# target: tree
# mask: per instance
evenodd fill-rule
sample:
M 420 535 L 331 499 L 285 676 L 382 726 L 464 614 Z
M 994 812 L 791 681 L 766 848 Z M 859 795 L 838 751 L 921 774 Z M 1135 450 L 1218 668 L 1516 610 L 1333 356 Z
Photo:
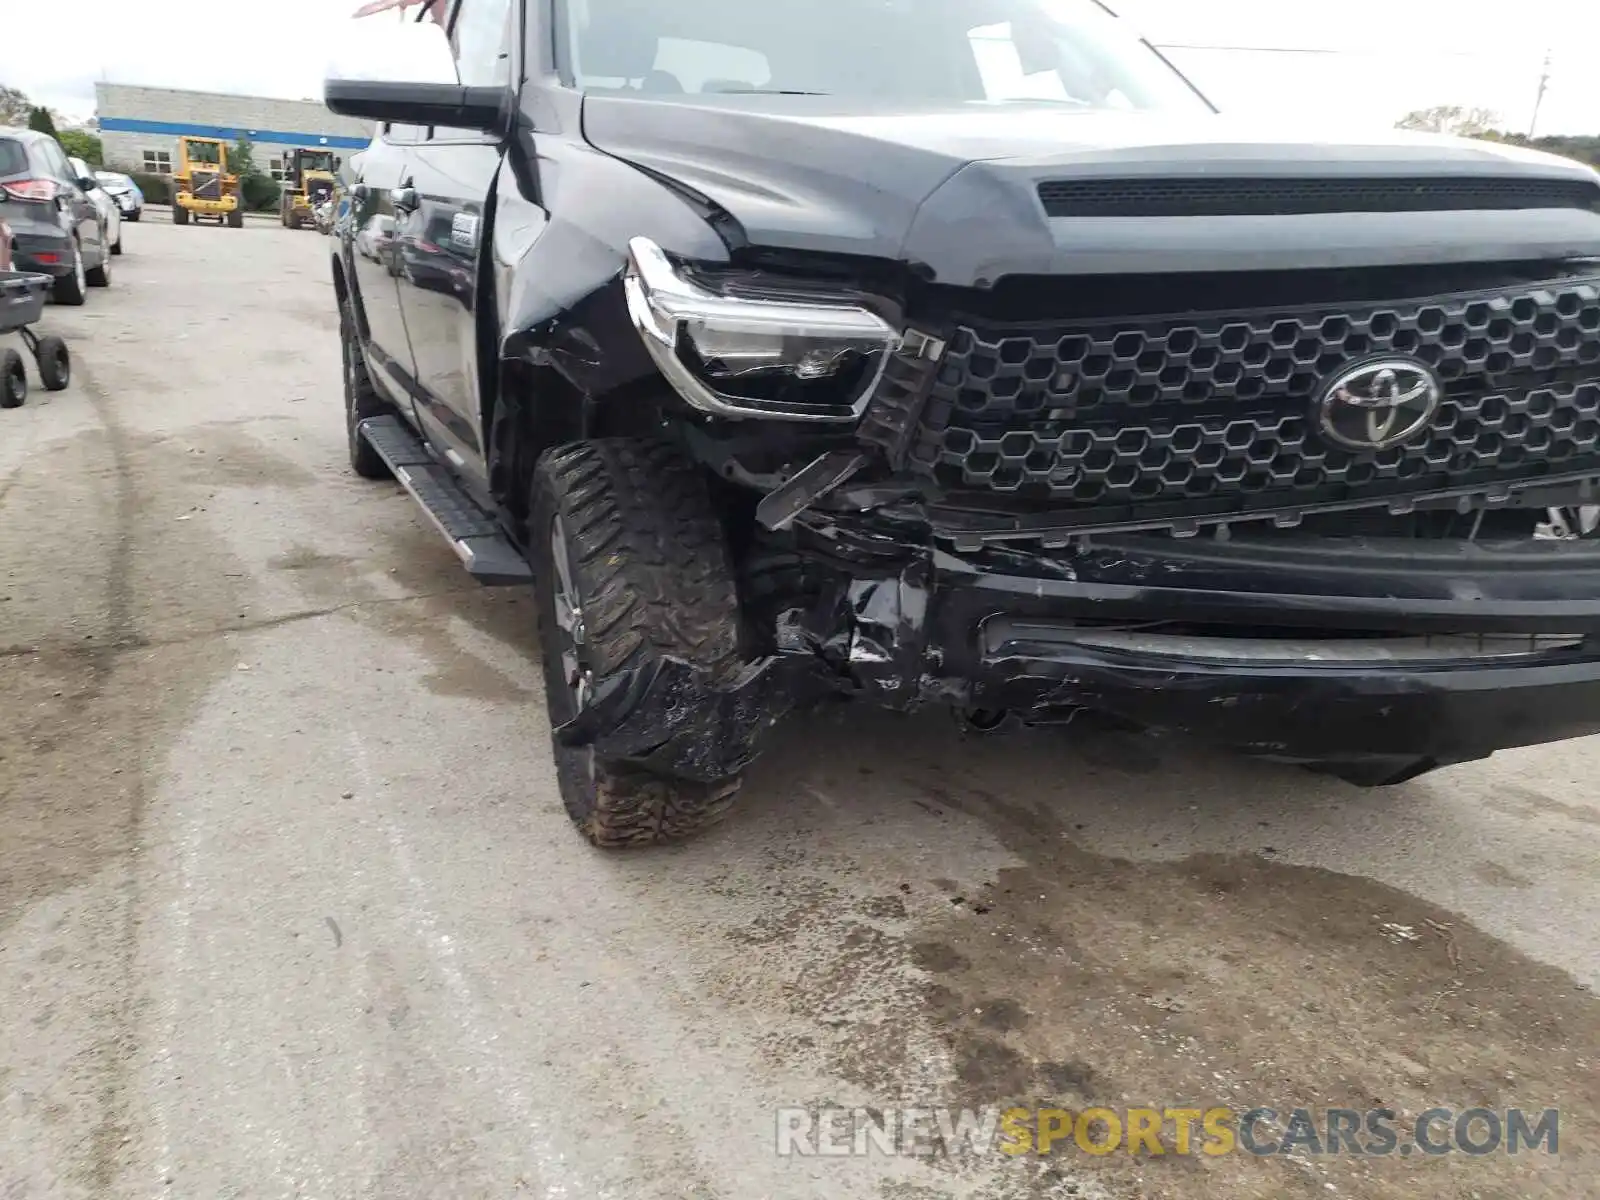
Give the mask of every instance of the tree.
M 1442 105 L 1410 112 L 1397 123 L 1398 128 L 1417 131 L 1469 137 L 1478 137 L 1495 129 L 1499 122 L 1499 116 L 1491 110 L 1479 107 L 1465 107 L 1458 105 Z
M 1600 169 L 1600 136 L 1546 136 L 1530 138 L 1525 134 L 1489 128 L 1470 135 L 1480 140 L 1534 149 L 1571 158 Z
M 228 171 L 238 177 L 240 184 L 240 193 L 247 208 L 254 211 L 260 211 L 276 207 L 279 201 L 280 186 L 255 164 L 252 145 L 246 136 L 240 135 L 235 145 L 228 153 Z
M 242 179 L 260 173 L 253 159 L 253 146 L 247 136 L 240 134 L 233 148 L 228 151 L 228 171 Z
M 91 167 L 100 167 L 104 165 L 103 146 L 100 138 L 79 130 L 68 130 L 57 133 L 57 139 L 69 156 L 81 158 Z
M 42 106 L 34 106 L 31 111 L 28 118 L 28 128 L 35 131 L 53 136 L 57 133 L 54 121 L 49 110 Z
M 28 97 L 18 89 L 0 85 L 0 126 L 25 126 L 32 113 L 33 106 Z

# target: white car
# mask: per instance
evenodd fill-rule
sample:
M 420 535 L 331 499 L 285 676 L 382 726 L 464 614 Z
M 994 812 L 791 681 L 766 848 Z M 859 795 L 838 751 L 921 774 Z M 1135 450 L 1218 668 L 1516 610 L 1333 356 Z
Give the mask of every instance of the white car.
M 104 239 L 112 255 L 120 255 L 122 251 L 120 206 L 97 177 L 95 172 L 80 157 L 70 157 L 69 161 L 82 186 L 99 211 L 104 231 Z
M 144 201 L 142 192 L 135 181 L 128 174 L 103 170 L 96 170 L 93 175 L 103 186 L 108 194 L 115 200 L 125 221 L 136 222 L 140 220 Z

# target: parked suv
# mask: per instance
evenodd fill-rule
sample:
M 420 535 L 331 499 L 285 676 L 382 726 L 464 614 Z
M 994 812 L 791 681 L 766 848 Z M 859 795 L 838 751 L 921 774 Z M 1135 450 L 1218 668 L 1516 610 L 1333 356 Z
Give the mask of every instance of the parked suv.
M 410 29 L 389 68 L 327 83 L 332 110 L 383 124 L 360 165 L 351 224 L 335 253 L 351 462 L 361 476 L 399 478 L 482 582 L 533 584 L 562 795 L 582 832 L 607 847 L 689 834 L 724 811 L 765 730 L 793 705 L 833 691 L 898 707 L 950 705 L 975 729 L 1069 721 L 1086 710 L 1380 786 L 1514 746 L 1600 731 L 1600 542 L 1584 536 L 1600 485 L 1600 175 L 1578 163 L 1494 144 L 1386 132 L 1342 141 L 1221 116 L 1155 52 L 1092 0 L 695 0 L 453 0 Z
M 15 267 L 55 277 L 54 298 L 59 303 L 78 306 L 85 302 L 87 286 L 107 286 L 110 281 L 110 248 L 103 217 L 88 192 L 93 177 L 81 178 L 72 168 L 64 151 L 54 138 L 25 128 L 0 128 L 0 217 L 13 227 Z

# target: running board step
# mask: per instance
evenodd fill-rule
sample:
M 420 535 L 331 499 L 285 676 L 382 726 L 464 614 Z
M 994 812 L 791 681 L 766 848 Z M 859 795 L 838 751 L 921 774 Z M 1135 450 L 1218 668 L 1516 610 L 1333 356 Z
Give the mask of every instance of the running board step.
M 392 470 L 396 478 L 444 536 L 474 579 L 484 586 L 512 586 L 532 583 L 533 576 L 530 567 L 493 519 L 466 492 L 447 470 L 434 460 L 417 437 L 396 416 L 380 416 L 362 420 L 357 430 Z

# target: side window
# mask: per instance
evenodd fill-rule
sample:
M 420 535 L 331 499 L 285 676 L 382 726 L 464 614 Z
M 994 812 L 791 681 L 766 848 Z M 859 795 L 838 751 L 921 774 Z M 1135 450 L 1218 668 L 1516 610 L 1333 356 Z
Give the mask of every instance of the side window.
M 465 86 L 503 86 L 511 82 L 511 65 L 512 25 L 514 6 L 510 0 L 459 0 L 450 29 L 450 40 L 456 59 L 459 82 Z
M 450 27 L 450 43 L 455 56 L 458 79 L 464 86 L 504 86 L 511 81 L 511 40 L 515 8 L 510 0 L 458 0 Z M 436 125 L 431 132 L 432 139 L 438 141 L 482 141 L 483 135 L 476 131 Z
M 43 143 L 46 160 L 55 177 L 64 181 L 76 182 L 76 173 L 71 167 L 59 145 L 52 141 Z

